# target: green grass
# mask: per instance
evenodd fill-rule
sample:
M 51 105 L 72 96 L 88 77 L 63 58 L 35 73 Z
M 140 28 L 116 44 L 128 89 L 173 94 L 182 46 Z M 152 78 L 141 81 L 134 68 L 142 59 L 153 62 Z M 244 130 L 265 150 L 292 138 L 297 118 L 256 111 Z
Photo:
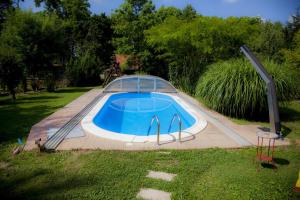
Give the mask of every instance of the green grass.
M 21 95 L 13 105 L 8 97 L 0 97 L 1 135 L 2 141 L 0 147 L 0 193 L 1 199 L 10 199 L 14 198 L 23 199 L 134 199 L 140 188 L 153 188 L 171 192 L 173 199 L 293 199 L 299 199 L 300 195 L 291 191 L 296 182 L 300 164 L 300 147 L 295 145 L 277 148 L 275 152 L 278 169 L 275 171 L 266 167 L 257 172 L 257 165 L 253 160 L 255 156 L 255 148 L 226 150 L 218 149 L 179 151 L 170 151 L 172 154 L 161 154 L 155 151 L 147 152 L 103 151 L 66 151 L 49 154 L 35 151 L 22 153 L 13 157 L 11 153 L 16 144 L 16 138 L 20 136 L 25 137 L 32 125 L 88 90 L 90 88 L 69 88 L 53 93 L 42 92 L 38 94 Z M 157 170 L 178 174 L 174 182 L 167 183 L 157 180 L 146 178 L 147 170 Z
M 285 147 L 276 150 L 277 161 L 281 163 L 276 171 L 268 168 L 261 168 L 261 171 L 257 172 L 257 166 L 253 161 L 255 149 L 228 150 L 216 149 L 185 151 L 172 151 L 169 155 L 157 153 L 156 151 L 148 152 L 98 151 L 78 152 L 62 152 L 50 154 L 33 152 L 26 152 L 16 156 L 11 156 L 9 151 L 1 152 L 0 185 L 0 197 L 26 199 L 134 199 L 140 188 L 152 188 L 172 192 L 172 199 L 220 199 L 266 199 L 298 199 L 300 195 L 293 193 L 292 189 L 296 182 L 300 163 L 300 149 L 296 147 Z M 174 182 L 166 183 L 162 181 L 146 178 L 147 170 L 156 170 L 178 174 Z
M 46 92 L 23 94 L 17 96 L 17 101 L 13 103 L 10 96 L 4 97 L 0 97 L 0 120 L 1 124 L 0 129 L 0 143 L 6 141 L 15 141 L 19 137 L 25 139 L 30 130 L 33 125 L 57 110 L 84 93 L 92 88 L 86 87 L 84 88 L 72 88 L 60 89 L 57 91 L 52 93 Z

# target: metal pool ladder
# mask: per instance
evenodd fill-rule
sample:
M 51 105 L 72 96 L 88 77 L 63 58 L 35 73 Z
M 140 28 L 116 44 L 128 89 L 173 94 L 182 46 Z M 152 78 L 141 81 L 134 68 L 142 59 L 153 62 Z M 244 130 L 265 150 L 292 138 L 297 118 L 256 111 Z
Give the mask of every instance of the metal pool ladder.
M 180 117 L 177 113 L 175 113 L 172 118 L 171 122 L 169 126 L 169 131 L 170 131 L 175 118 L 179 119 L 178 120 L 179 126 L 179 141 L 181 141 L 181 133 L 182 125 L 182 121 Z
M 152 118 L 148 133 L 148 135 L 150 131 L 154 121 L 155 119 L 157 122 L 157 144 L 159 145 L 160 131 L 160 122 L 158 117 L 156 116 L 158 115 L 154 115 Z

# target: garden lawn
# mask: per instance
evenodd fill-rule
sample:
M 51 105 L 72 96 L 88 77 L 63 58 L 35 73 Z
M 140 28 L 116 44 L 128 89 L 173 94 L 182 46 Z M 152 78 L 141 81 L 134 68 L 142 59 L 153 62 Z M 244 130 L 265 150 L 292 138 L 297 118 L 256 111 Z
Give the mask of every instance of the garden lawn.
M 0 129 L 0 143 L 10 141 L 16 142 L 18 137 L 22 138 L 25 140 L 32 126 L 57 110 L 91 89 L 90 87 L 84 87 L 80 88 L 76 88 L 70 88 L 60 89 L 55 92 L 50 93 L 48 92 L 43 92 L 23 94 L 18 95 L 16 102 L 13 103 L 10 96 L 0 97 L 0 120 L 1 124 Z
M 173 151 L 169 154 L 162 154 L 156 151 L 146 152 L 102 151 L 80 151 L 52 153 L 24 152 L 16 156 L 11 156 L 10 147 L 1 152 L 0 177 L 0 198 L 36 199 L 134 199 L 140 188 L 152 188 L 171 192 L 173 199 L 261 199 L 300 199 L 300 194 L 293 193 L 292 189 L 296 182 L 300 163 L 300 148 L 295 146 L 287 148 L 283 147 L 276 150 L 278 166 L 277 170 L 262 168 L 258 173 L 256 170 L 257 166 L 253 161 L 255 149 L 226 150 L 214 149 L 187 151 Z M 173 182 L 166 182 L 146 178 L 149 169 L 178 174 Z
M 278 168 L 277 170 L 262 167 L 253 162 L 255 155 L 255 148 L 225 150 L 221 149 L 192 150 L 188 151 L 169 151 L 171 154 L 163 154 L 156 151 L 142 152 L 108 151 L 68 151 L 52 153 L 41 153 L 36 151 L 24 152 L 14 157 L 11 153 L 13 148 L 16 144 L 16 139 L 20 136 L 24 138 L 28 133 L 31 126 L 40 120 L 77 97 L 89 89 L 85 88 L 69 88 L 53 93 L 42 92 L 38 94 L 23 95 L 19 97 L 16 103 L 12 104 L 8 98 L 0 98 L 1 137 L 0 154 L 0 199 L 16 198 L 24 199 L 134 199 L 140 188 L 152 188 L 171 192 L 173 199 L 285 199 L 300 199 L 300 194 L 293 193 L 292 189 L 296 182 L 300 164 L 300 147 L 295 145 L 276 148 L 275 155 Z M 166 182 L 145 178 L 149 170 L 154 170 L 174 173 L 178 175 L 173 182 Z M 257 166 L 261 169 L 258 173 Z

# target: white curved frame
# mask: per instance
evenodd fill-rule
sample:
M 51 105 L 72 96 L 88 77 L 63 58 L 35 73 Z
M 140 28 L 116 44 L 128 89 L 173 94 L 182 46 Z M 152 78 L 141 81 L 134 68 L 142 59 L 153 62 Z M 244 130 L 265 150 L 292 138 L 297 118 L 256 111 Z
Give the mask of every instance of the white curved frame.
M 157 135 L 144 136 L 140 136 L 127 134 L 123 134 L 110 131 L 101 128 L 94 124 L 93 121 L 94 118 L 112 94 L 106 94 L 87 115 L 82 119 L 81 124 L 82 128 L 87 132 L 103 138 L 127 142 L 157 142 Z M 174 94 L 167 94 L 163 93 L 163 94 L 171 97 L 189 113 L 196 120 L 193 126 L 190 127 L 181 131 L 181 139 L 189 137 L 198 133 L 204 129 L 207 125 L 207 121 L 198 113 L 194 111 L 192 107 L 190 106 L 178 96 Z M 176 132 L 168 134 L 160 134 L 160 142 L 178 140 L 179 132 Z

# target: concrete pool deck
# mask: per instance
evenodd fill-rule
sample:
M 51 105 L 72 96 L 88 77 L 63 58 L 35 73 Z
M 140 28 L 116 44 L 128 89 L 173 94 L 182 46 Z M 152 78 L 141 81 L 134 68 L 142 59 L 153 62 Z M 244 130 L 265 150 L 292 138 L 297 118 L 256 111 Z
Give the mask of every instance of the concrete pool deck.
M 180 92 L 179 94 L 182 99 L 190 104 L 196 112 L 199 112 L 208 122 L 207 127 L 199 133 L 188 138 L 186 138 L 181 142 L 176 141 L 162 142 L 158 145 L 153 142 L 134 143 L 112 140 L 99 137 L 84 131 L 82 129 L 76 128 L 77 134 L 81 137 L 70 137 L 62 141 L 57 148 L 57 150 L 93 149 L 118 150 L 144 150 L 167 149 L 191 149 L 214 148 L 238 148 L 256 145 L 257 141 L 256 133 L 261 130 L 262 127 L 258 125 L 238 125 L 226 117 L 203 106 L 196 100 L 184 93 Z M 30 150 L 38 148 L 34 141 L 40 138 L 42 145 L 47 139 L 47 133 L 51 130 L 60 128 L 79 112 L 97 96 L 102 92 L 102 89 L 92 89 L 62 108 L 33 126 L 30 132 L 25 146 L 25 150 Z M 276 140 L 275 145 L 288 145 L 290 141 L 286 140 Z M 83 131 L 79 135 L 78 131 Z

